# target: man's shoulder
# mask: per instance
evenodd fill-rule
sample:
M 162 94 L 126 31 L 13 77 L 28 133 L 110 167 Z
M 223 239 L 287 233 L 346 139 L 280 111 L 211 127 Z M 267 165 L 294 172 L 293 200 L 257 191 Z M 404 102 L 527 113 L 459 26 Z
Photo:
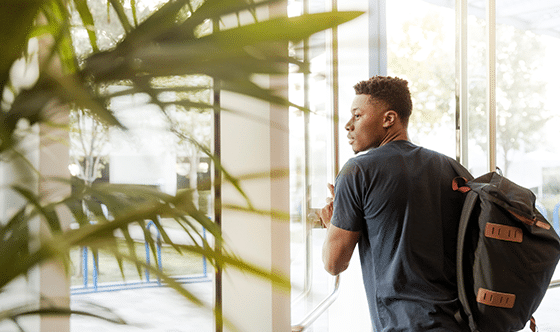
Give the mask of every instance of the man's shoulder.
M 415 145 L 414 143 L 409 142 L 406 145 L 408 148 L 407 152 L 411 152 L 414 157 L 420 156 L 424 158 L 432 158 L 437 159 L 444 163 L 453 163 L 454 159 L 447 155 L 441 152 L 436 151 L 419 145 Z
M 350 171 L 355 172 L 361 169 L 368 169 L 373 168 L 377 169 L 384 168 L 394 168 L 396 164 L 406 164 L 410 163 L 415 164 L 419 163 L 426 166 L 430 165 L 437 168 L 443 167 L 451 169 L 454 159 L 442 153 L 413 143 L 409 141 L 400 140 L 391 142 L 380 147 L 372 149 L 366 152 L 360 153 L 347 161 L 343 168 L 347 174 Z

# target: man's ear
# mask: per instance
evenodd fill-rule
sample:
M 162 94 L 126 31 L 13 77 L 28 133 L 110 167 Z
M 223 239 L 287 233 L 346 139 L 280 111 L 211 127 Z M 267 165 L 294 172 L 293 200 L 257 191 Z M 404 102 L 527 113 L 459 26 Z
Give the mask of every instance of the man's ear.
M 396 124 L 398 118 L 398 114 L 394 111 L 393 110 L 389 110 L 385 112 L 383 120 L 383 126 L 384 128 L 388 128 Z

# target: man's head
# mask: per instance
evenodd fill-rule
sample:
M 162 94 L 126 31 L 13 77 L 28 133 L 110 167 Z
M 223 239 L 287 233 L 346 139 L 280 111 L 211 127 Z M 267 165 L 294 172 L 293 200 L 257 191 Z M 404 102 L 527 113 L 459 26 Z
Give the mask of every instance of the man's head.
M 412 111 L 412 103 L 407 81 L 396 77 L 380 76 L 374 76 L 368 80 L 357 83 L 354 87 L 356 95 L 370 95 L 370 102 L 380 101 L 384 102 L 388 108 L 395 111 L 404 125 L 407 126 L 410 115 Z
M 351 109 L 352 116 L 346 125 L 349 141 L 355 153 L 365 151 L 371 148 L 375 148 L 394 140 L 404 140 L 408 139 L 406 129 L 412 106 L 411 100 L 406 81 L 398 78 L 384 77 L 376 76 L 367 81 L 362 81 L 354 86 L 356 93 Z

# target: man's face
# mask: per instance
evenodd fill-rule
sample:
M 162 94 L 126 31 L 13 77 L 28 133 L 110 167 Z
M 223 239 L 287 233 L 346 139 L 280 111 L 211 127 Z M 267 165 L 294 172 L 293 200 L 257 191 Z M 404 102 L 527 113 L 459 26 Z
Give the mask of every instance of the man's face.
M 351 112 L 352 115 L 345 127 L 348 132 L 347 136 L 354 152 L 357 153 L 373 148 L 379 147 L 385 136 L 386 129 L 383 126 L 383 115 L 387 110 L 387 106 L 382 102 L 374 101 L 370 103 L 370 95 L 356 95 L 352 103 Z

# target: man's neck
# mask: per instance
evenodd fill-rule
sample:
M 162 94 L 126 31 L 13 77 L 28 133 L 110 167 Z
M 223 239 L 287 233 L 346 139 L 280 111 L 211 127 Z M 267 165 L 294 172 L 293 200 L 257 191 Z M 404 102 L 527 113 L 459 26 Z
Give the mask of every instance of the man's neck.
M 395 141 L 403 140 L 407 141 L 409 140 L 407 131 L 405 130 L 397 130 L 395 131 L 389 131 L 383 141 L 381 142 L 380 146 L 382 146 L 388 143 Z

